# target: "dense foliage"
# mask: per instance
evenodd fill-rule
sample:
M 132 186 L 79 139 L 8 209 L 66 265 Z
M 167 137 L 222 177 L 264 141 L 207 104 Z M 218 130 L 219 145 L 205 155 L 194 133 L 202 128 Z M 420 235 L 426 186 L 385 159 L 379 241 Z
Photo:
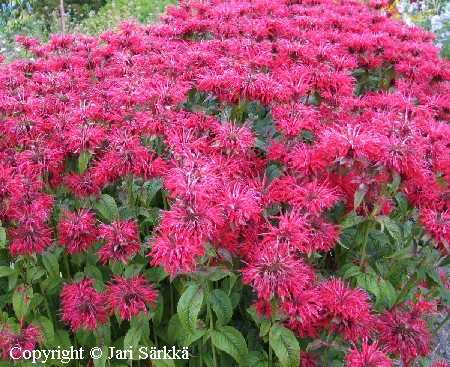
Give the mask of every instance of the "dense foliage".
M 450 69 L 448 61 L 440 60 L 431 35 L 380 13 L 384 4 L 366 4 L 349 0 L 270 0 L 227 1 L 212 0 L 172 6 L 159 25 L 122 24 L 119 31 L 107 31 L 100 37 L 53 35 L 48 45 L 24 36 L 19 40 L 34 58 L 0 64 L 0 279 L 2 319 L 0 342 L 5 366 L 12 364 L 20 348 L 41 350 L 100 347 L 104 352 L 102 359 L 71 361 L 73 366 L 125 366 L 127 361 L 106 358 L 108 347 L 123 349 L 188 347 L 190 360 L 151 360 L 153 366 L 303 366 L 389 367 L 401 359 L 406 367 L 431 362 L 425 358 L 432 350 L 432 333 L 448 319 L 450 296 L 448 276 L 440 269 L 448 263 L 450 235 L 450 106 Z M 438 314 L 447 318 L 439 325 L 434 324 Z M 148 365 L 149 361 L 137 360 L 132 365 Z M 64 365 L 54 357 L 53 365 Z

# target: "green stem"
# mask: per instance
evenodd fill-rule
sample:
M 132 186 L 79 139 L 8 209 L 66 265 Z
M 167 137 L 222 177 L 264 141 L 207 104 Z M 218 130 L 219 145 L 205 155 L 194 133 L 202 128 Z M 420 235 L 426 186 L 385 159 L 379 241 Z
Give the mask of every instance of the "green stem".
M 273 365 L 273 350 L 270 346 L 269 344 L 269 367 L 272 367 Z
M 426 264 L 427 259 L 428 258 L 424 257 L 419 265 L 416 270 L 410 278 L 395 301 L 394 306 L 398 304 L 404 300 L 414 285 L 417 279 L 417 271 L 421 269 L 422 268 L 424 264 Z
M 174 295 L 173 286 L 172 282 L 169 283 L 170 297 L 171 311 L 171 315 L 174 315 L 175 311 L 174 302 Z
M 157 139 L 157 155 L 160 156 L 161 156 L 161 139 L 159 136 Z
M 433 332 L 433 335 L 436 335 L 441 328 L 450 320 L 450 315 L 447 315 L 447 316 L 436 328 Z
M 200 361 L 199 366 L 202 367 L 203 365 L 203 355 L 202 344 L 200 341 L 198 345 L 199 359 L 199 363 Z
M 27 284 L 29 284 L 31 285 L 30 267 L 30 256 L 27 255 L 26 258 L 26 276 Z
M 209 321 L 210 326 L 210 330 L 214 330 L 214 322 L 211 307 L 208 295 L 206 298 L 207 310 L 207 317 Z M 214 367 L 216 367 L 218 366 L 217 361 L 217 359 L 215 347 L 213 343 L 211 343 L 212 349 L 213 359 L 213 363 Z M 207 281 L 207 288 L 209 294 L 209 281 Z
M 162 188 L 161 191 L 163 203 L 163 209 L 166 210 L 168 209 L 168 204 L 167 199 L 164 192 L 164 188 Z
M 366 221 L 364 224 L 364 237 L 361 250 L 359 265 L 360 268 L 363 269 L 364 261 L 365 261 L 367 245 L 368 241 L 369 234 L 372 227 L 372 223 L 370 221 Z
M 155 323 L 152 322 L 153 330 L 154 338 L 156 349 L 158 349 L 158 336 L 157 338 Z
M 49 319 L 52 323 L 53 325 L 53 316 L 51 312 L 47 298 L 45 295 L 45 292 L 42 281 L 40 279 L 39 283 L 41 291 L 43 298 L 44 306 L 46 310 L 47 315 Z
M 65 265 L 66 275 L 68 280 L 72 279 L 71 275 L 69 262 L 67 254 L 64 250 L 63 252 L 64 263 Z

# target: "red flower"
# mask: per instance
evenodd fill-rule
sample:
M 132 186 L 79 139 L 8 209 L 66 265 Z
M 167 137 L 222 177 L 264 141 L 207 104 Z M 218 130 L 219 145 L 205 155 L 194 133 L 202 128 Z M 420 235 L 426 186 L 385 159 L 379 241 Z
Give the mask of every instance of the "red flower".
M 10 251 L 12 256 L 19 254 L 22 256 L 29 255 L 40 254 L 53 244 L 51 243 L 52 239 L 51 236 L 52 230 L 41 219 L 39 213 L 25 212 L 18 221 L 19 227 L 10 230 L 10 236 L 11 240 L 10 245 Z
M 129 279 L 122 277 L 116 276 L 112 278 L 116 284 L 111 283 L 108 287 L 106 293 L 106 299 L 108 308 L 113 309 L 119 312 L 122 319 L 129 320 L 134 316 L 138 315 L 140 311 L 148 314 L 147 304 L 153 307 L 156 301 L 158 295 L 158 291 L 153 289 L 142 276 Z
M 420 221 L 424 226 L 426 231 L 431 234 L 441 250 L 445 254 L 450 254 L 450 209 L 441 212 L 435 209 L 430 208 L 426 208 L 421 210 L 421 216 Z
M 431 352 L 431 343 L 433 339 L 432 334 L 428 331 L 425 319 L 430 317 L 430 311 L 432 304 L 419 298 L 416 304 L 409 303 L 400 305 L 390 311 L 386 311 L 385 315 L 381 316 L 379 329 L 380 333 L 379 339 L 381 343 L 387 346 L 388 350 L 395 354 L 400 355 L 406 367 L 411 366 L 416 358 L 420 355 L 425 356 Z
M 23 329 L 23 319 L 20 325 L 20 330 L 16 333 L 11 326 L 5 323 L 3 324 L 3 328 L 0 332 L 0 347 L 3 351 L 3 356 L 1 357 L 5 360 L 13 360 L 22 359 L 22 353 L 25 351 L 34 351 L 36 344 L 42 344 L 42 328 L 30 325 L 25 329 Z
M 96 182 L 94 177 L 87 171 L 81 176 L 74 173 L 71 175 L 67 175 L 65 179 L 70 190 L 77 198 L 87 198 L 91 195 L 97 196 L 100 192 L 100 187 Z
M 281 305 L 279 312 L 284 314 L 287 318 L 285 323 L 287 327 L 298 334 L 302 338 L 306 336 L 318 337 L 318 332 L 322 319 L 321 312 L 322 306 L 319 292 L 314 287 L 300 292 L 290 299 L 283 301 Z
M 65 246 L 70 254 L 77 253 L 82 253 L 92 246 L 97 237 L 97 232 L 95 224 L 94 214 L 88 210 L 81 209 L 78 213 L 74 213 L 68 211 L 64 213 L 64 219 L 61 220 L 58 226 L 59 232 L 59 246 Z
M 102 224 L 99 229 L 99 237 L 107 241 L 107 242 L 98 253 L 99 257 L 99 261 L 102 261 L 104 265 L 110 260 L 117 262 L 121 261 L 125 263 L 138 252 L 140 251 L 141 247 L 139 242 L 138 229 L 134 222 L 130 221 L 121 222 L 119 218 L 118 222 L 113 222 L 109 225 Z
M 301 367 L 317 367 L 318 365 L 317 359 L 317 355 L 313 354 L 309 352 L 300 351 L 301 357 Z
M 368 295 L 363 291 L 359 289 L 351 289 L 346 287 L 342 279 L 331 279 L 326 282 L 321 284 L 319 292 L 323 300 L 324 316 L 330 322 L 330 332 L 336 331 L 343 334 L 344 340 L 347 339 L 354 342 L 359 337 L 369 336 L 373 328 L 375 320 L 370 311 L 370 304 Z
M 105 304 L 105 298 L 104 294 L 97 292 L 92 285 L 94 280 L 89 280 L 85 279 L 78 283 L 65 284 L 60 295 L 62 308 L 62 320 L 71 327 L 72 331 L 74 332 L 81 328 L 84 330 L 88 329 L 93 330 L 100 324 L 107 324 L 108 313 Z
M 314 277 L 312 269 L 301 260 L 297 260 L 291 255 L 284 255 L 278 254 L 276 250 L 271 250 L 267 249 L 259 252 L 253 257 L 244 270 L 242 270 L 244 284 L 251 284 L 253 288 L 257 293 L 259 298 L 270 300 L 276 295 L 282 298 L 292 298 L 299 294 L 307 285 L 311 284 Z
M 345 359 L 347 363 L 347 367 L 389 367 L 393 366 L 393 362 L 382 350 L 378 349 L 378 344 L 376 341 L 369 346 L 367 338 L 364 337 L 361 351 L 358 350 L 354 344 L 354 348 L 349 351 L 346 356 Z
M 164 270 L 169 273 L 172 278 L 180 271 L 186 273 L 193 271 L 197 264 L 196 257 L 202 257 L 204 254 L 204 247 L 199 245 L 197 242 L 193 242 L 187 237 L 179 237 L 176 233 L 171 237 L 164 235 L 156 237 L 156 239 L 152 246 L 152 249 L 149 255 L 153 257 L 151 261 L 151 265 L 164 265 Z

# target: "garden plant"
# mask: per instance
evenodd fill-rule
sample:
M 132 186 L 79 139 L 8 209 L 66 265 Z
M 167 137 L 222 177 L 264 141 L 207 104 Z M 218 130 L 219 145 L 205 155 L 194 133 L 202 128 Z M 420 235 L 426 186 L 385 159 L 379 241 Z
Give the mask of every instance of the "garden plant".
M 18 37 L 29 57 L 0 64 L 0 366 L 59 366 L 332 367 L 449 366 L 448 362 L 432 358 L 433 336 L 449 319 L 450 181 L 450 62 L 440 58 L 431 34 L 394 19 L 386 3 L 342 0 L 208 0 L 171 6 L 158 25 L 125 24 L 98 37 L 83 35 L 53 35 L 47 44 L 31 37 Z M 88 351 L 70 358 L 43 352 L 71 350 Z M 181 351 L 167 359 L 153 351 Z

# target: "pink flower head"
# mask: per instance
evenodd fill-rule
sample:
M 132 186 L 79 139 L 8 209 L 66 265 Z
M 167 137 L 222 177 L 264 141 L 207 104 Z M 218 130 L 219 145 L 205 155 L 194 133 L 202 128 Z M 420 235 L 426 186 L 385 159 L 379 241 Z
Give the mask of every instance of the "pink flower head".
M 399 355 L 406 367 L 410 367 L 419 355 L 426 356 L 431 352 L 431 343 L 433 339 L 432 333 L 428 332 L 426 318 L 430 318 L 430 303 L 419 298 L 417 304 L 407 303 L 409 304 L 402 304 L 391 310 L 386 312 L 380 319 L 380 324 L 379 328 L 380 334 L 379 339 L 387 348 L 389 352 Z
M 140 251 L 141 247 L 139 242 L 138 229 L 136 225 L 133 221 L 120 222 L 120 218 L 117 222 L 113 222 L 109 225 L 101 224 L 99 232 L 99 237 L 103 239 L 107 242 L 98 253 L 100 261 L 106 264 L 110 259 L 115 262 L 121 261 L 125 263 L 138 252 Z
M 265 249 L 252 258 L 245 269 L 242 271 L 244 284 L 251 284 L 253 288 L 257 293 L 259 298 L 270 300 L 276 295 L 281 298 L 293 298 L 314 280 L 314 274 L 311 268 L 305 264 L 303 260 L 296 259 L 291 255 L 282 255 L 277 253 L 277 251 Z
M 106 292 L 106 300 L 108 308 L 118 311 L 122 319 L 129 320 L 134 316 L 138 315 L 140 311 L 148 314 L 147 304 L 153 307 L 156 301 L 158 295 L 158 291 L 153 289 L 151 285 L 147 285 L 147 280 L 141 276 L 128 279 L 116 275 L 113 280 L 116 284 L 110 283 Z
M 1 357 L 5 360 L 13 360 L 22 359 L 22 354 L 25 350 L 32 351 L 35 349 L 36 344 L 41 344 L 42 340 L 42 328 L 30 325 L 25 329 L 23 329 L 23 319 L 20 326 L 20 330 L 17 334 L 10 325 L 3 323 L 3 328 L 0 332 L 0 347 L 3 351 L 3 356 Z
M 357 289 L 353 289 L 346 287 L 342 279 L 331 279 L 320 285 L 320 294 L 322 298 L 325 316 L 330 321 L 330 332 L 336 331 L 343 334 L 344 339 L 355 341 L 359 337 L 369 336 L 375 321 L 374 317 L 371 315 L 369 297 L 363 290 Z
M 166 235 L 158 236 L 152 246 L 152 250 L 148 256 L 152 256 L 151 265 L 164 265 L 164 270 L 169 273 L 172 278 L 179 272 L 187 273 L 194 270 L 197 264 L 197 257 L 202 257 L 204 254 L 204 246 L 199 245 L 197 241 L 192 241 L 187 237 L 179 237 L 176 233 L 171 237 Z
M 92 246 L 97 237 L 97 231 L 95 225 L 95 221 L 94 214 L 88 210 L 81 209 L 78 213 L 74 213 L 68 211 L 64 213 L 64 217 L 60 222 L 58 226 L 59 232 L 59 245 L 66 247 L 69 254 L 78 253 L 82 253 Z
M 369 346 L 367 338 L 364 338 L 362 344 L 361 351 L 358 350 L 354 344 L 353 348 L 347 354 L 345 358 L 347 363 L 346 367 L 389 367 L 393 366 L 393 362 L 383 351 L 378 348 L 378 342 L 374 342 Z
M 77 331 L 80 328 L 84 330 L 88 329 L 93 330 L 100 324 L 106 324 L 107 322 L 108 313 L 105 304 L 105 297 L 103 293 L 100 293 L 95 290 L 92 285 L 94 280 L 83 279 L 81 282 L 77 283 L 73 281 L 71 284 L 65 284 L 60 295 L 62 308 L 62 319 L 66 324 L 70 326 L 73 332 Z

